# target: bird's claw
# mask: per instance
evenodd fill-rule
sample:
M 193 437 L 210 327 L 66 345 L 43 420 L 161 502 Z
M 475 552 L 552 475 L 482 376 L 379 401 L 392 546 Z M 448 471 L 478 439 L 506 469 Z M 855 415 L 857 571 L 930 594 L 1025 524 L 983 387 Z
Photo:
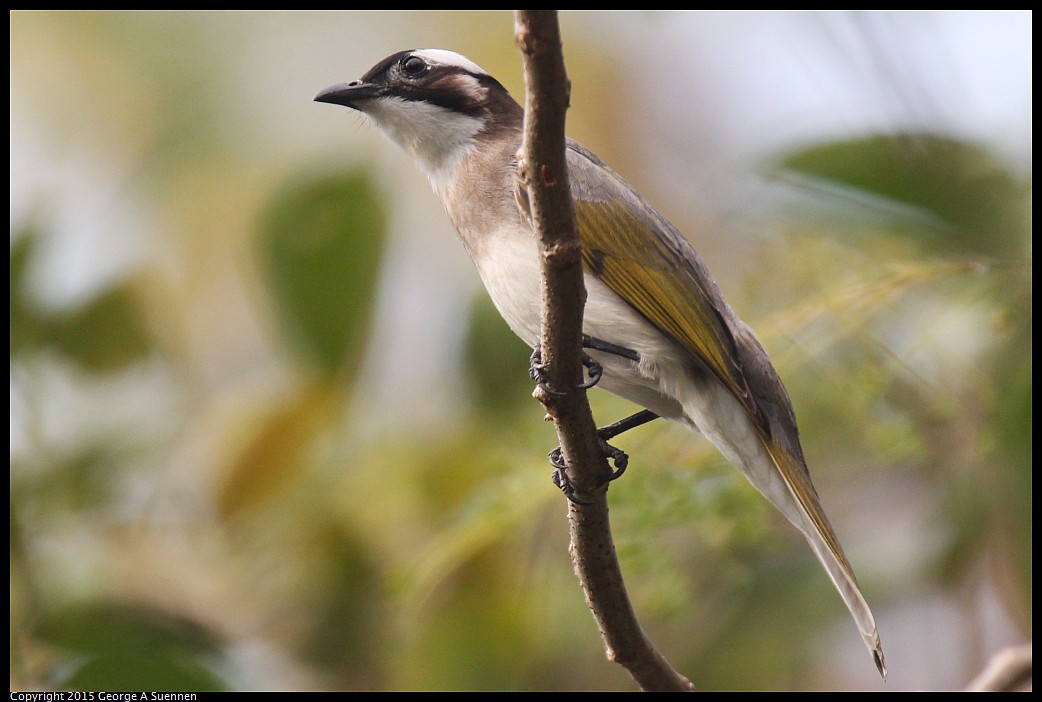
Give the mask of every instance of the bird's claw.
M 575 487 L 568 478 L 563 468 L 555 470 L 552 474 L 552 481 L 562 492 L 569 501 L 578 505 L 589 505 L 593 502 L 578 497 L 575 493 Z
M 575 488 L 566 475 L 566 464 L 561 447 L 557 446 L 547 455 L 551 464 L 555 469 L 552 475 L 552 480 L 571 502 L 578 504 L 590 504 L 589 502 L 582 500 L 575 495 Z M 611 459 L 615 469 L 605 482 L 608 483 L 620 478 L 628 466 L 629 455 L 600 438 L 601 448 L 606 458 Z
M 536 347 L 531 354 L 530 359 L 529 375 L 536 383 L 539 388 L 549 395 L 557 397 L 563 396 L 564 393 L 554 390 L 549 385 L 544 366 L 541 359 L 541 351 L 539 347 Z
M 550 387 L 541 358 L 541 350 L 537 347 L 533 351 L 530 357 L 529 375 L 536 382 L 537 386 L 551 396 L 559 397 L 567 394 Z M 587 354 L 583 353 L 581 359 L 582 365 L 587 369 L 588 380 L 575 387 L 581 389 L 589 389 L 597 385 L 603 374 L 603 366 Z
M 588 355 L 583 353 L 581 359 L 583 365 L 587 370 L 589 379 L 578 386 L 582 389 L 588 389 L 594 387 L 600 380 L 603 374 L 603 366 Z

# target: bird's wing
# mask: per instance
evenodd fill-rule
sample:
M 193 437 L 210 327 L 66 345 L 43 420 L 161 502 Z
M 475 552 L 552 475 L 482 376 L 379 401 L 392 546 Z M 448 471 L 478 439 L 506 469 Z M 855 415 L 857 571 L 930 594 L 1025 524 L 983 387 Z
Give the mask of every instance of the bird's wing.
M 715 376 L 742 404 L 764 430 L 768 430 L 768 424 L 753 396 L 740 365 L 741 359 L 728 317 L 732 315 L 704 265 L 682 235 L 649 205 L 620 177 L 593 154 L 577 143 L 570 141 L 568 152 L 571 184 L 585 268 L 601 280 L 654 326 L 684 349 L 695 363 Z

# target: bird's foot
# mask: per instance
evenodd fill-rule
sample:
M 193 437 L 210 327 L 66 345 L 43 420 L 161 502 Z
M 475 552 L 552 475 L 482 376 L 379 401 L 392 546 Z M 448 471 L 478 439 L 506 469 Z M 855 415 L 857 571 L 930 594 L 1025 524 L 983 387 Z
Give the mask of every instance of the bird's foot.
M 537 346 L 531 354 L 529 372 L 530 376 L 543 391 L 552 396 L 559 397 L 565 394 L 550 387 L 544 365 L 541 358 L 541 349 Z M 588 374 L 588 380 L 578 385 L 579 389 L 588 389 L 594 387 L 600 380 L 603 374 L 603 366 L 584 352 L 581 357 L 581 361 Z
M 572 502 L 578 504 L 590 504 L 590 502 L 578 498 L 575 494 L 575 488 L 566 473 L 566 464 L 561 447 L 559 445 L 548 454 L 549 461 L 555 469 L 552 475 L 552 481 L 565 495 Z M 611 460 L 615 469 L 604 483 L 609 483 L 621 477 L 628 465 L 629 456 L 625 452 L 607 443 L 604 439 L 600 439 L 600 445 L 605 457 Z

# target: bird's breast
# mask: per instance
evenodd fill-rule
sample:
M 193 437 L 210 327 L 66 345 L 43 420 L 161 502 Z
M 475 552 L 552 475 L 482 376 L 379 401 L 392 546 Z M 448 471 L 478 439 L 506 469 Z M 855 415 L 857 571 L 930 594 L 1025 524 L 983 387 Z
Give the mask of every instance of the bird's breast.
M 675 378 L 684 375 L 685 359 L 681 349 L 652 325 L 594 275 L 586 272 L 587 301 L 584 313 L 584 333 L 637 352 L 643 360 L 639 363 L 617 356 L 591 351 L 591 355 L 604 365 L 605 374 L 602 387 L 655 411 L 662 416 L 676 418 L 680 413 L 680 407 L 661 391 L 661 374 Z M 476 238 L 461 231 L 461 237 L 495 306 L 513 332 L 533 348 L 539 344 L 541 332 L 541 274 L 537 241 L 531 229 L 522 222 L 515 226 L 501 226 Z
M 531 229 L 519 221 L 512 225 L 502 225 L 480 235 L 461 231 L 460 235 L 496 308 L 515 334 L 532 347 L 538 344 L 540 333 L 541 276 L 538 252 L 538 243 Z

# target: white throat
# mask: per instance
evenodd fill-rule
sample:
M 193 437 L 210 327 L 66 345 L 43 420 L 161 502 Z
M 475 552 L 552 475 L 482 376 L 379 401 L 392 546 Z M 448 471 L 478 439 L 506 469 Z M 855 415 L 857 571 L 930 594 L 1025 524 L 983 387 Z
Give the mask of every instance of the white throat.
M 452 181 L 460 161 L 475 148 L 475 137 L 481 130 L 484 121 L 476 117 L 467 116 L 430 103 L 411 101 L 392 97 L 372 100 L 363 105 L 363 110 L 390 139 L 414 157 L 430 181 L 435 191 L 440 193 Z

